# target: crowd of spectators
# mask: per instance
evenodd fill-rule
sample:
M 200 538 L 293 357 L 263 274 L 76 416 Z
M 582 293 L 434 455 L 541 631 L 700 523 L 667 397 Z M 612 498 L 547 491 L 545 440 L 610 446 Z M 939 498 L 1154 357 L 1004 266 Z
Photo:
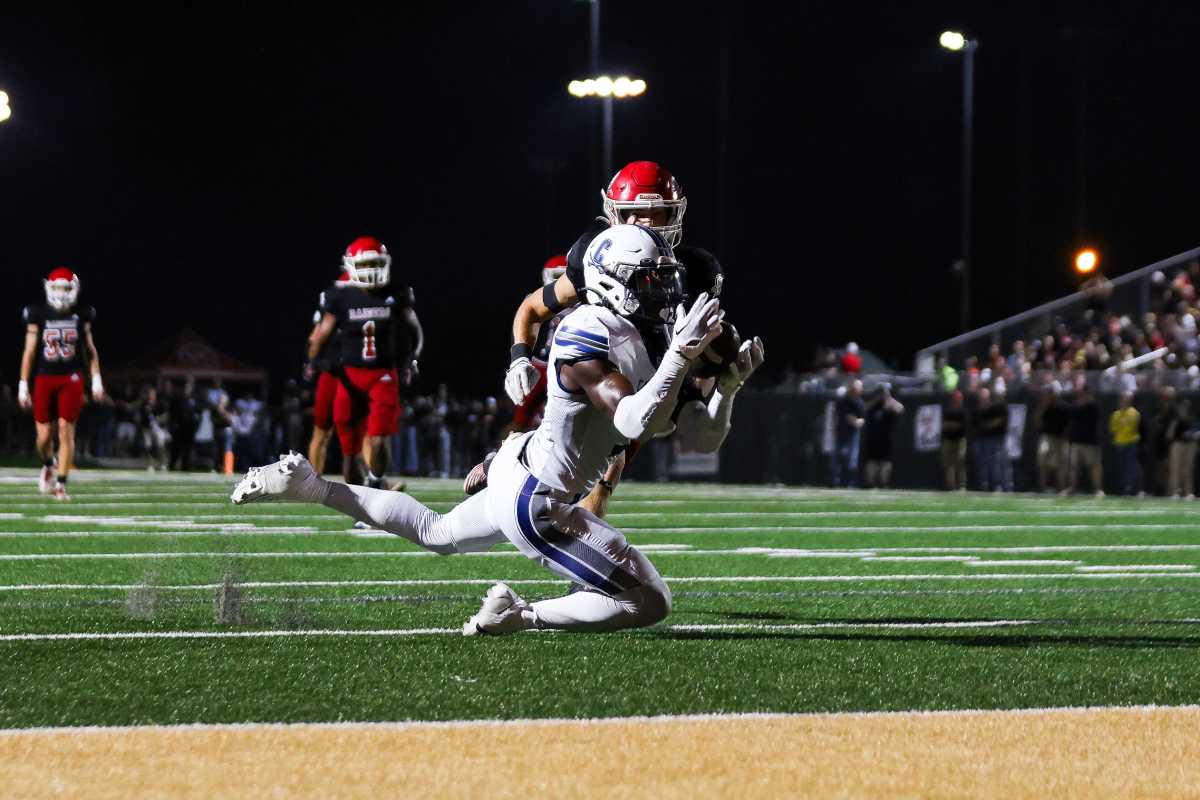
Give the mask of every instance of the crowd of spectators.
M 289 380 L 272 403 L 263 399 L 260 385 L 229 388 L 219 379 L 199 383 L 190 378 L 156 385 L 124 383 L 102 401 L 86 403 L 77 427 L 77 457 L 128 466 L 133 462 L 151 471 L 180 470 L 224 471 L 231 456 L 230 468 L 240 471 L 270 459 L 275 454 L 292 450 L 306 453 L 312 429 L 311 389 Z M 443 384 L 433 394 L 412 396 L 404 403 L 398 432 L 391 440 L 391 472 L 407 475 L 462 476 L 496 445 L 511 417 L 511 408 L 493 398 L 454 397 Z M 32 416 L 18 406 L 11 386 L 0 386 L 0 455 L 32 459 L 34 436 Z

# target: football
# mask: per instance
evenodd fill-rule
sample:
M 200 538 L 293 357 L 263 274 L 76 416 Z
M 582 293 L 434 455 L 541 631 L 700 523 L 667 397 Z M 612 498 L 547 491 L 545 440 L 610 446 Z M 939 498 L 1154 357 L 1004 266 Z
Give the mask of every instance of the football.
M 708 346 L 695 362 L 694 373 L 700 377 L 707 378 L 716 377 L 723 372 L 736 360 L 741 342 L 740 337 L 735 327 L 727 320 L 722 323 L 723 328 L 721 332 Z

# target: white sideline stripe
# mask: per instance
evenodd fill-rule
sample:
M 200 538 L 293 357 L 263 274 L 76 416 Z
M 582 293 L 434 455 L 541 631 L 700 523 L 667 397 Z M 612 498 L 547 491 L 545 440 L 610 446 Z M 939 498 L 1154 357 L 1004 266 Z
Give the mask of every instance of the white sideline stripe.
M 412 629 L 372 629 L 358 630 L 333 629 L 242 631 L 174 631 L 5 634 L 0 636 L 0 642 L 104 640 L 203 639 L 282 638 L 307 637 L 380 637 L 438 635 L 462 635 L 462 628 L 416 628 Z M 662 626 L 659 630 L 687 632 L 732 632 L 749 630 L 775 632 L 839 629 L 967 629 L 1022 626 L 1048 624 L 1040 620 L 982 620 L 973 621 L 925 623 L 876 623 L 864 622 L 848 623 L 840 622 L 778 625 L 749 623 L 713 624 L 691 624 Z M 540 633 L 550 633 L 553 631 L 529 631 Z
M 792 518 L 896 517 L 981 517 L 1004 516 L 1091 517 L 1193 516 L 1200 516 L 1200 512 L 1179 508 L 1156 508 L 1152 509 L 1122 509 L 1004 510 L 991 509 L 983 510 L 877 510 L 795 511 L 750 510 L 738 511 L 626 512 L 611 513 L 606 516 L 611 519 L 662 518 L 674 518 L 682 514 L 721 518 L 732 518 L 750 515 L 763 515 Z
M 1036 581 L 1137 579 L 1142 580 L 1155 578 L 1182 579 L 1200 578 L 1200 572 L 1173 572 L 1151 573 L 1134 571 L 1118 573 L 1111 572 L 932 574 L 778 576 L 706 576 L 664 577 L 669 584 L 814 583 L 936 582 L 1015 581 L 1032 580 Z M 330 588 L 373 587 L 451 586 L 491 585 L 502 581 L 512 585 L 563 585 L 564 579 L 531 579 L 497 578 L 420 579 L 377 580 L 252 581 L 238 583 L 242 588 Z M 220 584 L 214 583 L 176 585 L 59 583 L 55 584 L 14 584 L 0 585 L 0 591 L 126 591 L 149 588 L 166 591 L 196 591 L 217 589 Z
M 1077 571 L 1098 573 L 1107 572 L 1132 571 L 1189 571 L 1195 569 L 1195 565 L 1185 564 L 1142 564 L 1138 565 L 1120 565 L 1086 566 L 1077 567 Z
M 606 517 L 614 520 L 653 519 L 669 519 L 684 515 L 720 518 L 736 518 L 754 515 L 789 518 L 968 517 L 1038 516 L 1043 517 L 1100 517 L 1193 516 L 1200 517 L 1200 510 L 1167 507 L 1150 509 L 1008 510 L 984 510 L 838 510 L 828 511 L 794 510 L 779 511 L 769 510 L 653 512 L 624 511 L 609 513 Z M 204 512 L 188 515 L 192 519 L 260 519 L 338 517 L 342 515 L 330 510 L 313 513 L 278 513 L 255 511 L 221 512 Z M 170 519 L 167 514 L 137 514 L 135 519 L 152 521 Z M 169 495 L 155 505 L 191 505 L 176 502 L 179 496 Z M 0 513 L 0 519 L 19 518 L 24 515 L 19 512 Z M 453 507 L 456 503 L 432 501 L 425 504 L 432 506 Z M 46 520 L 54 518 L 67 520 L 67 515 L 45 515 Z M 70 520 L 96 519 L 71 515 Z M 697 501 L 685 501 L 680 505 L 695 506 Z
M 967 562 L 977 560 L 971 556 L 945 555 L 936 555 L 932 556 L 861 556 L 859 560 L 870 562 Z
M 1080 524 L 982 525 L 957 524 L 920 526 L 722 526 L 623 526 L 626 531 L 652 531 L 658 533 L 747 533 L 770 532 L 819 533 L 920 533 L 943 532 L 1003 532 L 1034 531 L 1057 532 L 1108 530 L 1152 530 L 1157 531 L 1183 529 L 1195 530 L 1198 523 L 1115 523 L 1111 525 Z
M 0 531 L 0 538 L 83 538 L 106 537 L 132 537 L 151 538 L 174 537 L 192 538 L 199 537 L 224 537 L 249 535 L 270 536 L 335 536 L 340 534 L 336 531 L 324 530 L 315 527 L 257 528 L 250 526 L 230 526 L 218 528 L 179 530 L 82 530 L 60 531 Z M 389 534 L 385 535 L 390 538 L 397 538 Z
M 565 725 L 580 726 L 619 725 L 634 723 L 681 723 L 823 718 L 860 719 L 907 717 L 1021 716 L 1051 714 L 1082 715 L 1113 711 L 1143 713 L 1163 711 L 1184 712 L 1200 712 L 1200 705 L 1188 704 L 1176 706 L 1159 705 L 1095 706 L 995 709 L 967 709 L 825 712 L 746 712 L 583 718 L 465 719 L 440 721 L 428 720 L 301 722 L 184 723 L 106 726 L 94 725 L 0 729 L 0 737 L 41 734 L 57 736 L 67 734 L 81 735 L 151 731 L 158 732 L 213 731 L 248 732 L 290 730 L 388 730 L 534 727 Z
M 1004 560 L 974 560 L 966 562 L 966 566 L 975 567 L 1001 567 L 1024 566 L 1074 566 L 1079 565 L 1083 562 L 1070 560 L 1006 559 Z

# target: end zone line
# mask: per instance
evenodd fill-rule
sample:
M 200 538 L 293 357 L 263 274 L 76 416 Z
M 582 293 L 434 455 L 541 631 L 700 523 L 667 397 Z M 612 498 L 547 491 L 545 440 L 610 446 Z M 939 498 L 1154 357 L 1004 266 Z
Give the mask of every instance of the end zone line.
M 672 715 L 593 717 L 559 717 L 504 719 L 489 718 L 444 720 L 346 721 L 322 722 L 250 722 L 216 723 L 194 722 L 160 724 L 55 726 L 0 729 L 0 736 L 23 736 L 32 734 L 59 735 L 117 734 L 144 731 L 167 732 L 216 731 L 267 731 L 297 729 L 340 730 L 402 730 L 418 728 L 451 729 L 570 725 L 574 726 L 615 725 L 634 723 L 667 723 L 726 722 L 742 720 L 773 720 L 799 718 L 830 718 L 959 717 L 994 715 L 1040 715 L 1044 714 L 1083 715 L 1105 712 L 1123 712 L 1135 714 L 1162 712 L 1200 712 L 1200 704 L 1173 705 L 1143 705 L 1071 706 L 1047 707 L 955 709 L 926 709 L 871 711 L 745 712 L 716 712 Z

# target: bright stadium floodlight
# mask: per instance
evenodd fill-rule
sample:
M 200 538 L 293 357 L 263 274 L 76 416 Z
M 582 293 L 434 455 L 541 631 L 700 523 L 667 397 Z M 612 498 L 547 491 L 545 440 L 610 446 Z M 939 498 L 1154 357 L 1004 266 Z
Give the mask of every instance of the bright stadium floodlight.
M 1084 248 L 1077 253 L 1074 260 L 1074 265 L 1077 272 L 1082 275 L 1086 275 L 1091 273 L 1095 270 L 1099 263 L 1099 256 L 1096 250 L 1092 248 Z
M 947 30 L 940 35 L 939 40 L 940 45 L 948 50 L 959 51 L 963 49 L 967 43 L 966 37 L 960 32 Z
M 11 116 L 11 108 L 9 104 L 9 97 L 7 93 L 3 91 L 0 91 L 0 122 L 8 120 Z
M 632 79 L 627 76 L 620 76 L 615 79 L 604 75 L 598 77 L 570 81 L 567 88 L 569 94 L 578 98 L 593 97 L 608 98 L 612 97 L 619 98 L 635 97 L 644 93 L 648 87 L 643 79 Z

